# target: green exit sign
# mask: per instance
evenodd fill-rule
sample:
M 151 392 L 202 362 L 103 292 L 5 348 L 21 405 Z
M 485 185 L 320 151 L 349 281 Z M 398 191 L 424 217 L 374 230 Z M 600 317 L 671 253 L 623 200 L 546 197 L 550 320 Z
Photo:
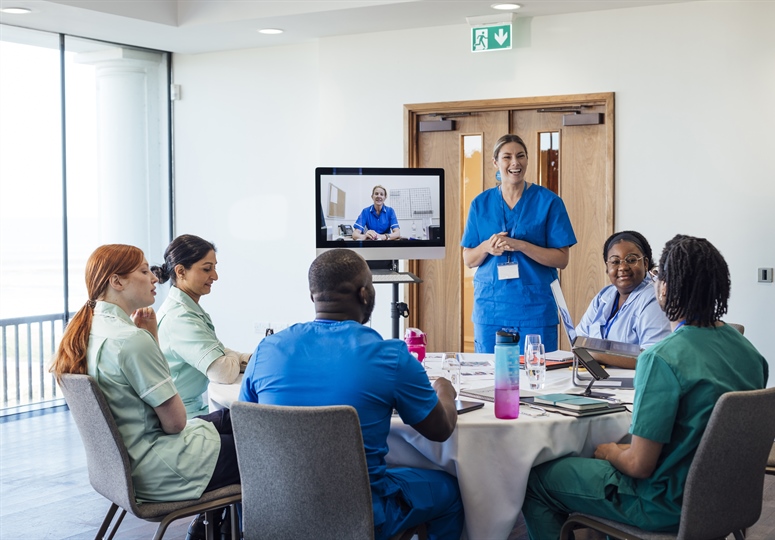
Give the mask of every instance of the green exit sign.
M 487 51 L 512 49 L 512 23 L 500 25 L 492 26 L 472 27 L 472 52 L 483 52 Z

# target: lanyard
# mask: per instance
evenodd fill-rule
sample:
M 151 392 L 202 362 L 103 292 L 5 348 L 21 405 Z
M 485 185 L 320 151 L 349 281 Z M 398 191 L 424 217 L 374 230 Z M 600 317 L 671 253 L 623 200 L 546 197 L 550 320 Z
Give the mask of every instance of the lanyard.
M 672 331 L 675 332 L 680 328 L 686 324 L 686 320 L 682 320 L 684 321 L 679 322 L 675 329 Z
M 622 310 L 618 306 L 620 296 L 618 290 L 616 293 L 611 311 L 604 326 L 602 324 L 601 332 L 603 339 L 608 339 L 608 335 L 610 330 L 611 322 L 615 319 L 616 315 Z
M 525 193 L 529 186 L 528 182 L 524 182 L 523 191 L 519 201 L 518 200 L 515 206 L 519 206 L 519 208 L 514 225 L 511 231 L 509 231 L 509 236 L 512 238 L 516 238 L 516 233 L 525 205 L 521 205 L 519 204 L 524 197 Z M 499 185 L 498 188 L 500 199 L 502 214 L 502 231 L 507 231 L 507 220 L 506 207 L 502 192 L 502 185 Z M 512 252 L 510 250 L 507 254 L 507 262 L 511 263 Z

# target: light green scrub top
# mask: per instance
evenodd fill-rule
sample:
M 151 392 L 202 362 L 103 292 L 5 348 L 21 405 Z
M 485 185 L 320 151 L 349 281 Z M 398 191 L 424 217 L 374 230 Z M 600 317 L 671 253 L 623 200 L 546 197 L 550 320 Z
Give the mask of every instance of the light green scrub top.
M 220 449 L 220 436 L 212 423 L 199 419 L 189 420 L 184 430 L 177 434 L 166 434 L 154 409 L 177 393 L 167 364 L 153 336 L 145 330 L 137 328 L 127 314 L 115 304 L 98 301 L 95 307 L 87 352 L 88 374 L 94 377 L 106 398 L 128 452 L 137 502 L 186 500 L 199 498 L 208 484 L 214 471 Z
M 185 406 L 188 418 L 209 413 L 209 408 L 203 397 L 209 382 L 206 372 L 210 365 L 218 358 L 226 354 L 226 347 L 217 339 L 214 326 L 209 315 L 184 292 L 175 287 L 171 287 L 168 295 L 157 314 L 159 343 L 162 351 L 169 365 L 173 380 Z
M 729 326 L 702 328 L 687 325 L 682 327 L 639 355 L 634 383 L 635 394 L 630 432 L 635 435 L 664 444 L 656 468 L 651 477 L 642 480 L 628 479 L 637 485 L 637 496 L 664 506 L 666 514 L 680 515 L 684 486 L 692 460 L 716 402 L 724 392 L 763 389 L 768 378 L 768 364 L 764 358 L 745 337 Z M 619 492 L 628 491 L 622 475 L 623 482 L 619 487 Z M 656 515 L 651 515 L 655 524 L 661 523 Z

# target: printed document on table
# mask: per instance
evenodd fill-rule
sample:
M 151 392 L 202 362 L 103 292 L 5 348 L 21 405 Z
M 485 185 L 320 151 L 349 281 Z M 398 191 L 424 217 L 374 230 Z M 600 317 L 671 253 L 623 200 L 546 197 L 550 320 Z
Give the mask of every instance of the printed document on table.
M 492 380 L 494 377 L 494 354 L 476 353 L 457 353 L 457 358 L 461 368 L 461 380 L 465 381 L 482 380 Z

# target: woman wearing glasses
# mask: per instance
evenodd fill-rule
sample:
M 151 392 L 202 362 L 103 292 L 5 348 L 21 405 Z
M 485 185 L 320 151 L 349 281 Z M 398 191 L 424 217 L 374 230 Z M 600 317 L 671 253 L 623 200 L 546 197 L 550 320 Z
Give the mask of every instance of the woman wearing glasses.
M 578 335 L 639 345 L 643 349 L 660 341 L 670 333 L 669 321 L 658 304 L 648 271 L 654 267 L 651 248 L 644 236 L 635 231 L 623 231 L 610 236 L 604 244 L 603 257 L 611 284 L 603 288 L 594 298 L 576 329 Z M 635 360 L 595 352 L 596 360 L 618 367 L 635 368 Z

